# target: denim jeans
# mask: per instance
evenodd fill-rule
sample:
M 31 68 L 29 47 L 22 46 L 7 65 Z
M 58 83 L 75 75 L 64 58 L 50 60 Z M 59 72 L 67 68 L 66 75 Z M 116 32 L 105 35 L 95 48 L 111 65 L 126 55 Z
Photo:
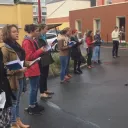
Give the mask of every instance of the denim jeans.
M 20 117 L 19 110 L 20 98 L 23 91 L 23 79 L 19 79 L 19 86 L 17 90 L 18 91 L 13 91 L 13 93 L 16 97 L 16 100 L 12 100 L 12 107 L 11 112 L 12 114 L 11 119 L 12 123 L 15 123 L 16 122 L 16 118 L 19 118 Z
M 39 85 L 39 81 L 40 77 L 38 76 L 32 76 L 34 77 L 29 77 L 30 84 L 30 88 L 29 101 L 29 105 L 32 106 L 36 104 L 37 102 L 37 97 Z
M 60 56 L 61 70 L 60 76 L 61 80 L 62 81 L 63 81 L 66 74 L 66 72 L 68 61 L 68 56 Z
M 66 75 L 70 74 L 69 73 L 69 71 L 70 59 L 71 58 L 69 54 L 67 62 Z
M 92 59 L 94 62 L 98 62 L 99 59 L 100 61 L 100 46 L 95 46 L 93 50 L 93 55 Z

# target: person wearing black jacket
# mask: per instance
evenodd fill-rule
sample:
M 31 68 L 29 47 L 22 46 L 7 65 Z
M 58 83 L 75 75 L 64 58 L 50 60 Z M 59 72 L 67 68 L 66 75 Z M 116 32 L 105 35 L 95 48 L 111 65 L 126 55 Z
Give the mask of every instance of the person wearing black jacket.
M 47 52 L 42 54 L 41 57 L 41 61 L 39 62 L 40 72 L 41 72 L 40 79 L 40 83 L 39 81 L 40 87 L 40 97 L 41 99 L 44 98 L 42 99 L 47 98 L 51 98 L 51 95 L 54 94 L 53 92 L 48 90 L 47 85 L 47 81 L 49 72 L 49 68 L 50 64 L 52 64 L 54 61 L 51 55 L 51 51 L 49 51 Z M 44 47 L 48 46 L 47 40 L 46 33 L 48 29 L 48 26 L 44 24 L 42 24 L 39 29 L 40 33 L 40 35 L 37 40 L 37 43 L 34 44 L 38 46 L 35 46 L 38 48 L 36 49 L 43 47 L 44 45 Z
M 102 40 L 101 42 L 101 40 L 100 31 L 98 30 L 97 29 L 96 34 L 94 37 L 95 42 L 94 45 L 93 54 L 92 61 L 95 63 L 99 63 L 100 64 L 101 63 L 100 58 L 100 48 Z
M 71 57 L 73 61 L 74 59 L 74 73 L 77 74 L 81 74 L 82 72 L 80 67 L 82 62 L 82 56 L 81 52 L 80 47 L 79 45 L 83 43 L 80 43 L 77 37 L 77 30 L 72 30 L 72 34 L 70 42 L 71 41 L 77 42 L 76 43 L 71 49 Z
M 4 66 L 3 59 L 3 55 L 1 51 L 1 48 L 0 50 L 0 94 L 3 92 L 5 92 L 6 99 L 6 103 L 5 104 L 4 109 L 0 109 L 0 128 L 10 128 L 11 126 L 11 109 L 10 109 L 12 105 L 12 98 L 15 100 L 16 99 L 12 92 L 12 90 L 11 90 L 9 82 L 7 78 L 7 74 L 6 70 Z M 0 34 L 0 43 L 1 41 L 1 32 Z

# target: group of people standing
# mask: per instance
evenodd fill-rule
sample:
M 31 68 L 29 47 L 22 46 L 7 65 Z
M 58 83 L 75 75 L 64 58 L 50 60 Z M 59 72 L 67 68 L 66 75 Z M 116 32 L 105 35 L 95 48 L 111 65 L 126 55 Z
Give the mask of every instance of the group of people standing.
M 43 113 L 44 107 L 38 104 L 37 97 L 38 89 L 40 89 L 40 98 L 43 99 L 51 98 L 51 95 L 55 93 L 48 90 L 47 87 L 47 81 L 49 69 L 49 65 L 53 63 L 54 61 L 51 55 L 51 51 L 47 51 L 46 45 L 47 45 L 46 33 L 48 29 L 47 25 L 41 25 L 40 27 L 34 24 L 28 24 L 30 25 L 26 25 L 24 30 L 27 34 L 24 39 L 22 43 L 22 46 L 17 43 L 17 42 L 19 35 L 18 27 L 15 25 L 6 25 L 2 30 L 0 38 L 1 40 L 0 42 L 4 41 L 4 46 L 1 47 L 0 52 L 0 90 L 1 92 L 5 92 L 6 96 L 6 103 L 4 109 L 0 110 L 0 127 L 3 128 L 28 128 L 31 126 L 23 124 L 20 118 L 20 112 L 19 114 L 20 104 L 20 98 L 23 91 L 24 90 L 25 78 L 29 79 L 30 88 L 29 99 L 29 106 L 24 110 L 29 113 L 27 114 L 34 115 L 38 115 Z M 8 70 L 4 65 L 5 63 L 13 61 L 13 60 L 17 60 L 24 61 L 24 65 L 23 63 L 24 68 L 17 70 Z M 31 66 L 30 66 L 33 60 L 38 59 L 36 58 L 41 57 L 40 61 Z
M 101 31 L 97 30 L 95 35 L 93 39 L 93 32 L 91 31 L 89 31 L 85 34 L 83 39 L 79 40 L 78 37 L 78 31 L 75 29 L 73 30 L 69 28 L 64 28 L 60 33 L 58 37 L 58 46 L 60 53 L 59 51 L 60 56 L 61 68 L 61 83 L 63 83 L 68 82 L 71 77 L 72 77 L 67 70 L 69 67 L 70 56 L 73 61 L 74 61 L 74 73 L 77 74 L 82 74 L 81 65 L 81 63 L 85 62 L 85 58 L 82 56 L 80 46 L 81 44 L 85 44 L 86 45 L 87 55 L 87 65 L 90 70 L 93 66 L 92 67 L 92 62 L 101 64 L 100 57 L 100 48 L 102 41 L 100 36 L 100 32 Z M 69 45 L 69 42 L 75 42 L 75 44 L 73 45 Z
M 33 115 L 40 115 L 44 111 L 44 107 L 38 104 L 37 98 L 38 90 L 40 90 L 40 98 L 43 99 L 51 98 L 54 92 L 48 90 L 47 86 L 47 82 L 49 70 L 49 67 L 54 61 L 51 54 L 51 50 L 48 51 L 46 47 L 48 45 L 46 35 L 47 29 L 48 31 L 48 26 L 44 24 L 39 26 L 34 24 L 25 25 L 24 29 L 27 34 L 24 38 L 21 46 L 17 42 L 19 35 L 18 27 L 15 25 L 6 25 L 2 30 L 0 34 L 0 42 L 4 42 L 4 46 L 1 47 L 0 52 L 0 92 L 5 92 L 6 96 L 6 103 L 4 109 L 0 110 L 0 127 L 5 128 L 28 128 L 31 126 L 23 124 L 21 120 L 19 111 L 20 107 L 20 98 L 25 86 L 25 78 L 29 78 L 30 90 L 29 96 L 28 107 L 24 109 L 28 114 Z M 84 43 L 87 47 L 86 46 L 87 54 L 87 64 L 89 69 L 92 68 L 92 61 L 95 63 L 100 63 L 100 51 L 101 39 L 99 30 L 97 30 L 96 34 L 93 39 L 93 32 L 89 30 L 81 41 L 77 38 L 78 32 L 76 29 L 72 30 L 71 28 L 66 28 L 59 32 L 61 33 L 58 36 L 58 45 L 60 58 L 61 68 L 60 79 L 62 84 L 69 81 L 73 77 L 69 72 L 70 57 L 74 62 L 74 74 L 82 74 L 81 65 L 85 60 L 81 52 L 80 45 Z M 4 64 L 15 60 L 24 61 L 23 68 L 18 70 L 8 70 Z M 41 57 L 40 61 L 31 66 L 30 66 L 33 61 L 39 57 Z

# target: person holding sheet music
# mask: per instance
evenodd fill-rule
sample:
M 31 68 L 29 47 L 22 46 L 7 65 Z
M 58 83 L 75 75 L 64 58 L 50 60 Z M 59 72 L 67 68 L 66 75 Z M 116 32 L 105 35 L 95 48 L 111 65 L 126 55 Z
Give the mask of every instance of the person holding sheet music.
M 61 82 L 60 81 L 61 84 L 65 83 L 69 81 L 70 77 L 67 77 L 67 72 L 65 71 L 67 71 L 69 56 L 69 52 L 73 44 L 71 43 L 70 45 L 69 41 L 69 37 L 71 34 L 71 29 L 67 27 L 68 28 L 64 28 L 60 33 L 58 36 L 58 47 L 60 51 L 59 52 L 60 56 L 61 70 L 60 76 Z
M 40 72 L 39 64 L 37 63 L 36 63 L 28 69 L 25 73 L 25 75 L 28 79 L 29 77 L 30 86 L 29 103 L 29 107 L 24 109 L 26 110 L 25 111 L 29 113 L 27 114 L 34 115 L 38 115 L 42 114 L 42 113 L 44 109 L 44 107 L 39 105 L 37 99 L 37 95 L 39 86 Z M 22 46 L 24 48 L 26 55 L 25 60 L 28 61 L 32 61 L 38 58 L 42 53 L 46 52 L 46 48 L 42 47 L 37 50 L 34 43 L 35 43 L 34 38 L 38 36 L 39 36 L 39 27 L 37 25 L 33 24 L 27 24 L 29 25 L 25 25 L 25 29 L 24 29 L 27 33 L 27 37 L 26 35 L 23 41 Z
M 16 99 L 12 92 L 9 82 L 9 80 L 7 78 L 7 71 L 4 66 L 3 59 L 3 55 L 1 49 L 0 50 L 0 94 L 1 96 L 4 91 L 6 97 L 6 101 L 4 105 L 4 109 L 1 105 L 0 107 L 0 126 L 1 128 L 5 127 L 6 128 L 10 128 L 11 126 L 11 112 L 12 102 L 12 98 L 15 100 Z M 2 33 L 0 30 L 0 44 L 2 41 Z M 1 101 L 0 103 L 1 104 Z
M 41 72 L 40 79 L 40 83 L 39 81 L 40 87 L 40 98 L 43 99 L 47 99 L 52 97 L 50 96 L 54 94 L 54 92 L 53 92 L 49 90 L 48 91 L 47 85 L 47 81 L 49 72 L 49 68 L 50 64 L 52 64 L 54 61 L 51 55 L 51 50 L 50 46 L 51 47 L 47 42 L 46 31 L 47 33 L 48 27 L 48 26 L 44 24 L 41 24 L 39 27 L 40 34 L 39 37 L 38 37 L 36 42 L 35 42 L 37 49 L 42 47 L 44 46 L 48 51 L 42 54 L 41 55 L 41 59 L 39 63 L 40 71 Z
M 20 99 L 23 89 L 23 84 L 24 72 L 28 69 L 25 67 L 19 70 L 12 70 L 7 72 L 9 76 L 8 77 L 10 84 L 11 89 L 13 94 L 16 98 L 17 99 L 12 99 L 12 108 L 11 112 L 12 116 L 11 120 L 12 126 L 11 128 L 27 128 L 31 127 L 29 125 L 25 125 L 21 122 L 20 117 L 19 109 L 20 105 Z M 3 35 L 3 39 L 4 45 L 1 49 L 3 54 L 3 59 L 4 63 L 10 62 L 11 61 L 20 59 L 18 60 L 22 61 L 25 60 L 25 52 L 22 48 L 16 41 L 17 41 L 19 37 L 19 33 L 18 28 L 16 25 L 6 25 L 2 30 Z M 28 66 L 30 64 L 26 62 L 25 61 L 24 66 Z
M 76 42 L 76 44 L 72 47 L 71 52 L 71 57 L 73 61 L 74 59 L 74 73 L 77 74 L 82 74 L 82 71 L 80 67 L 82 62 L 82 56 L 80 48 L 80 44 L 83 44 L 80 42 L 79 41 L 77 37 L 77 33 L 78 34 L 77 30 L 73 29 L 75 30 L 72 30 L 71 42 L 72 41 Z

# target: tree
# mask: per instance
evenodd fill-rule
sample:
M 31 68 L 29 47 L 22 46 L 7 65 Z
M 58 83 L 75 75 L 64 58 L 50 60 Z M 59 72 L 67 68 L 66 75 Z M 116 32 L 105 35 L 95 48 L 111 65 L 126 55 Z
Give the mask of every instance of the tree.
M 14 3 L 19 3 L 21 1 L 19 0 L 14 0 Z

